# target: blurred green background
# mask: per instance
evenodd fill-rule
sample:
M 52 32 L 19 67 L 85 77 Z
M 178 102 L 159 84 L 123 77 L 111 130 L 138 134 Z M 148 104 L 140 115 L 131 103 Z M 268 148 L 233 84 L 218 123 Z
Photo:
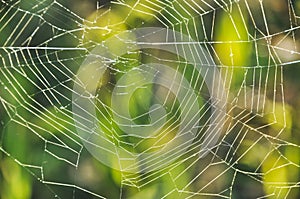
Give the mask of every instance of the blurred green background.
M 299 19 L 300 1 L 280 0 L 201 1 L 183 0 L 169 1 L 127 0 L 116 2 L 89 0 L 56 1 L 50 0 L 41 1 L 35 0 L 6 1 L 0 0 L 0 7 L 0 151 L 0 198 L 7 199 L 70 198 L 97 198 L 101 196 L 108 198 L 254 198 L 262 197 L 271 198 L 300 198 L 299 188 L 300 144 L 300 87 L 299 76 L 300 44 Z M 153 173 L 135 174 L 122 173 L 105 166 L 95 159 L 86 151 L 76 133 L 72 117 L 71 100 L 74 75 L 89 52 L 100 42 L 122 31 L 147 26 L 168 27 L 189 35 L 195 40 L 202 42 L 214 59 L 221 72 L 229 92 L 226 123 L 219 144 L 214 151 L 204 158 L 189 157 L 185 162 L 183 157 L 171 167 Z M 99 97 L 109 107 L 111 92 L 116 81 L 128 70 L 154 58 L 173 67 L 178 66 L 178 57 L 154 50 L 147 52 L 136 52 L 125 55 L 114 66 L 117 70 L 107 72 L 99 86 Z M 130 103 L 130 110 L 133 117 L 145 113 L 152 102 L 153 86 L 149 86 L 136 92 Z M 183 75 L 189 80 L 194 74 L 190 71 L 182 70 Z M 147 116 L 135 121 L 137 123 L 149 123 Z M 163 142 L 169 141 L 177 133 L 173 131 Z M 110 117 L 108 112 L 103 119 L 99 114 L 99 120 L 103 122 Z M 151 140 L 142 144 L 143 148 L 153 144 Z M 199 96 L 199 105 L 207 98 Z M 100 105 L 99 110 L 105 112 L 105 107 Z M 180 59 L 182 67 L 189 67 Z M 196 89 L 199 82 L 191 82 Z M 185 156 L 195 155 L 194 150 Z M 140 140 L 124 140 L 128 142 L 137 142 Z M 105 132 L 114 139 L 112 132 Z M 109 121 L 103 125 L 110 126 Z M 172 120 L 169 125 L 176 124 Z

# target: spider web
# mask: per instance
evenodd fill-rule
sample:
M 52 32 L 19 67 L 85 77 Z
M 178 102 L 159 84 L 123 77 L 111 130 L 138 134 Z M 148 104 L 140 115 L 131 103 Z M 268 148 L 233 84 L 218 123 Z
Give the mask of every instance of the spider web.
M 223 0 L 154 1 L 146 0 L 133 1 L 129 0 L 105 2 L 101 1 L 24 0 L 16 1 L 0 1 L 0 83 L 1 141 L 0 148 L 3 154 L 1 170 L 4 184 L 12 186 L 15 182 L 31 184 L 28 197 L 37 198 L 228 198 L 299 198 L 299 175 L 300 155 L 298 125 L 295 117 L 299 104 L 293 101 L 297 96 L 297 66 L 300 59 L 298 13 L 300 2 L 288 0 L 233 1 Z M 188 36 L 188 44 L 192 41 L 207 53 L 206 61 L 197 62 L 198 51 L 184 49 L 184 53 L 194 58 L 190 63 L 180 55 L 178 47 L 182 41 L 174 40 L 175 51 L 171 52 L 153 47 L 145 49 L 130 49 L 123 55 L 114 55 L 114 59 L 105 59 L 106 70 L 94 69 L 103 75 L 100 81 L 94 81 L 96 72 L 87 70 L 79 73 L 81 65 L 92 55 L 101 56 L 94 53 L 98 46 L 106 46 L 105 52 L 118 52 L 118 48 L 123 48 L 127 41 L 138 40 L 144 36 L 132 34 L 138 29 L 145 27 L 159 27 Z M 190 126 L 189 119 L 194 123 L 191 128 L 193 139 L 179 139 L 170 151 L 153 157 L 149 154 L 159 151 L 177 138 L 181 127 Z M 10 159 L 34 176 L 34 183 L 26 175 L 14 181 L 12 173 L 17 171 L 5 166 Z M 95 106 L 95 115 L 73 113 L 80 97 Z M 147 74 L 171 85 L 145 82 L 136 88 L 131 97 L 121 98 L 133 85 L 141 83 Z M 214 71 L 211 80 L 221 95 L 211 93 L 209 84 L 205 79 L 214 63 L 222 79 Z M 94 94 L 80 77 L 96 85 Z M 203 149 L 204 140 L 216 140 L 215 144 Z M 156 76 L 154 72 L 159 72 L 164 65 L 172 69 L 173 73 L 167 70 Z M 137 136 L 142 126 L 148 128 L 147 135 Z M 164 117 L 155 116 L 162 106 L 166 112 Z M 96 134 L 97 139 L 92 139 L 79 131 Z M 181 88 L 188 90 L 181 99 L 178 93 Z M 214 118 L 214 112 L 224 115 L 224 119 Z M 98 150 L 91 152 L 85 143 L 92 145 Z M 135 165 L 131 162 L 128 154 L 134 154 Z M 104 132 L 100 139 L 97 130 L 98 126 Z M 115 156 L 104 156 L 101 151 L 107 151 Z M 212 131 L 218 134 L 215 138 L 208 134 Z M 125 31 L 131 39 L 121 37 Z M 197 70 L 195 66 L 200 64 L 204 69 Z M 112 144 L 116 150 L 109 149 L 107 144 Z M 189 92 L 186 79 L 194 93 Z M 221 102 L 225 104 L 225 109 L 217 105 Z M 141 154 L 146 154 L 146 159 L 139 159 Z M 126 152 L 119 155 L 119 148 Z M 124 109 L 129 109 L 123 118 Z M 164 38 L 163 43 L 168 43 L 168 39 Z M 195 102 L 199 106 L 193 110 Z M 188 128 L 183 135 L 190 133 Z M 3 198 L 7 197 L 3 191 Z

